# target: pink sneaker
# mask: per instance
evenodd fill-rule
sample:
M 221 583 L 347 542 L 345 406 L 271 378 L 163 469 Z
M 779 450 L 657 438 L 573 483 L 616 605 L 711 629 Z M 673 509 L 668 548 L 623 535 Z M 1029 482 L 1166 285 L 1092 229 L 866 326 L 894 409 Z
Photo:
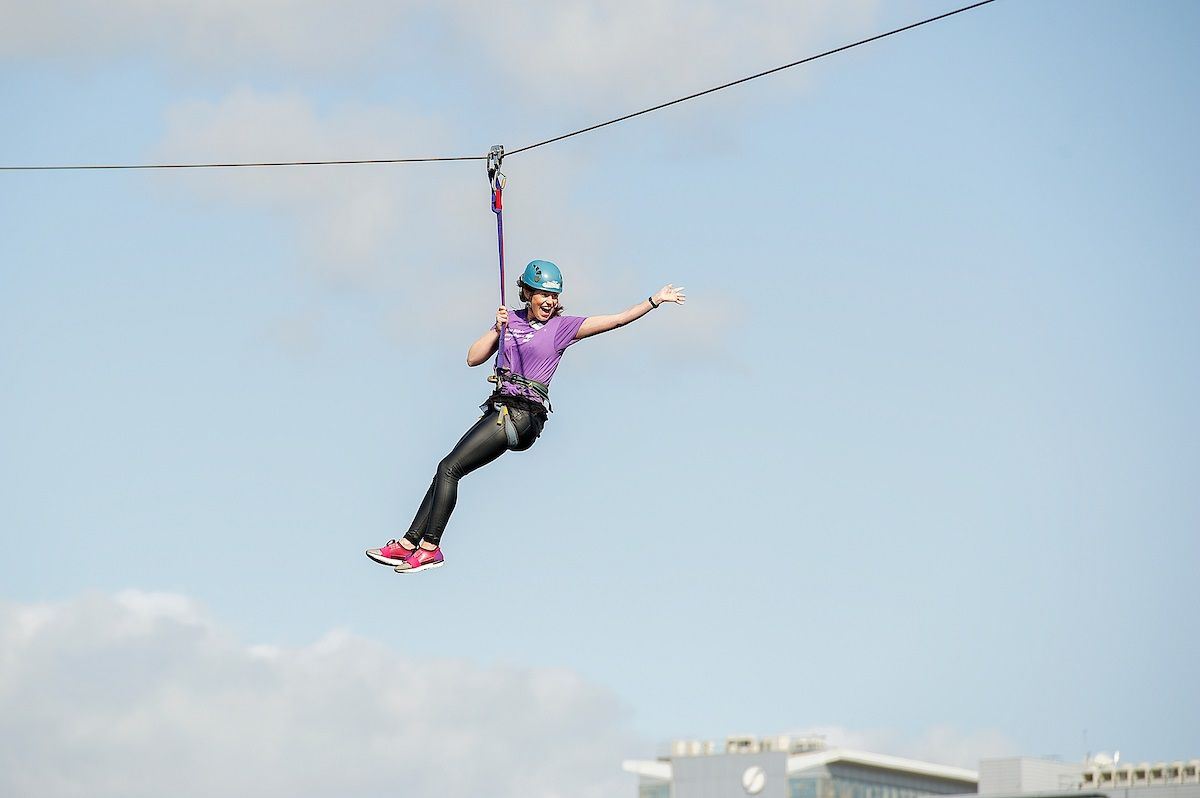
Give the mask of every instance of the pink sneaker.
M 442 566 L 444 562 L 444 557 L 439 547 L 431 551 L 418 547 L 405 558 L 404 562 L 395 567 L 395 571 L 399 573 L 413 573 L 419 571 Z
M 381 548 L 371 549 L 366 550 L 366 555 L 376 562 L 385 565 L 396 566 L 404 563 L 407 556 L 413 551 L 404 547 L 394 538 Z

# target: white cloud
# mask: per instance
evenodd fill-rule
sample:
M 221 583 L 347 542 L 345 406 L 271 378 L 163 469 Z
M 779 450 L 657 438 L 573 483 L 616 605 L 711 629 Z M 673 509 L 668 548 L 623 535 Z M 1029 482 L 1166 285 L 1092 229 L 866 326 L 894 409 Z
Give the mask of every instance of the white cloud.
M 457 164 L 431 164 L 214 170 L 161 175 L 160 186 L 172 197 L 192 199 L 217 207 L 264 212 L 282 219 L 298 241 L 296 251 L 304 266 L 334 283 L 390 293 L 402 315 L 456 322 L 462 313 L 478 319 L 478 308 L 491 306 L 497 295 L 495 228 L 482 161 Z M 190 101 L 170 109 L 165 137 L 156 156 L 163 161 L 219 160 L 224 161 L 355 159 L 444 152 L 449 127 L 434 116 L 382 106 L 344 105 L 321 110 L 298 94 L 264 94 L 243 87 L 216 102 Z M 506 244 L 510 287 L 525 260 L 549 256 L 566 263 L 602 263 L 604 225 L 588 220 L 567 201 L 573 179 L 581 168 L 562 153 L 523 162 L 520 175 L 507 192 Z M 572 291 L 588 286 L 587 268 L 570 275 Z
M 631 788 L 618 763 L 638 746 L 629 729 L 627 713 L 614 696 L 568 671 L 479 665 L 463 661 L 414 658 L 347 634 L 334 633 L 311 645 L 296 648 L 244 645 L 183 596 L 129 592 L 114 596 L 95 595 L 56 605 L 0 605 L 0 794 L 17 798 L 69 796 L 254 796 L 258 798 L 356 795 L 457 796 L 595 796 L 621 794 Z
M 419 68 L 389 71 L 393 76 L 434 81 L 424 100 L 401 103 L 320 103 L 298 91 L 266 91 L 245 85 L 217 99 L 179 101 L 165 110 L 166 130 L 162 143 L 147 160 L 182 161 L 316 160 L 459 154 L 478 144 L 467 136 L 460 113 L 433 109 L 440 97 L 464 98 L 460 87 L 488 83 L 523 107 L 530 103 L 614 111 L 796 56 L 819 39 L 862 28 L 873 18 L 877 0 L 794 2 L 787 0 L 755 0 L 741 4 L 663 0 L 603 3 L 536 0 L 497 11 L 474 2 L 352 0 L 335 6 L 315 0 L 218 0 L 214 2 L 118 0 L 101 6 L 82 0 L 18 3 L 0 1 L 7 21 L 0 29 L 0 58 L 52 58 L 57 65 L 149 57 L 185 68 L 190 80 L 236 75 L 262 77 L 263 58 L 278 63 L 293 86 L 295 69 L 319 66 L 323 80 L 363 71 L 404 52 Z M 391 291 L 403 329 L 413 313 L 451 323 L 494 301 L 494 236 L 479 162 L 456 164 L 302 168 L 163 173 L 160 185 L 177 196 L 197 196 L 216 207 L 265 212 L 293 225 L 298 261 L 336 283 Z M 510 189 L 509 261 L 514 270 L 531 257 L 550 257 L 566 266 L 573 296 L 587 296 L 590 307 L 607 312 L 627 301 L 627 291 L 607 289 L 615 278 L 602 209 L 583 210 L 572 199 L 576 183 L 590 168 L 572 148 L 546 149 L 520 161 L 520 179 Z M 303 321 L 277 334 L 309 349 L 318 336 L 307 311 Z M 711 140 L 717 121 L 681 143 Z M 422 286 L 443 286 L 459 300 L 450 303 Z M 565 118 L 557 113 L 519 116 L 550 120 Z
M 645 756 L 654 746 L 631 731 L 630 713 L 614 695 L 567 670 L 478 664 L 462 660 L 414 657 L 344 632 L 331 632 L 310 645 L 295 647 L 243 643 L 186 596 L 127 590 L 117 595 L 91 595 L 56 604 L 0 604 L 0 794 L 14 798 L 200 796 L 303 798 L 348 795 L 464 796 L 596 798 L 630 793 L 634 785 L 618 768 L 622 758 Z M 914 739 L 891 729 L 856 730 L 830 725 L 802 731 L 824 735 L 829 744 L 972 768 L 983 758 L 1014 754 L 1019 748 L 1001 732 L 937 727 Z
M 345 0 L 334 5 L 323 0 L 158 0 L 111 0 L 102 4 L 85 0 L 46 0 L 34 3 L 16 1 L 0 3 L 5 23 L 0 29 L 0 58 L 54 58 L 82 64 L 149 54 L 171 61 L 220 72 L 237 65 L 276 63 L 292 66 L 338 65 L 373 50 L 387 48 L 391 31 L 402 24 L 422 4 L 391 0 Z
M 799 4 L 791 0 L 751 0 L 734 4 L 709 0 L 623 0 L 601 3 L 584 0 L 536 0 L 507 7 L 504 14 L 481 14 L 474 3 L 462 2 L 450 5 L 463 31 L 491 53 L 495 68 L 505 71 L 530 93 L 543 99 L 627 102 L 672 99 L 676 93 L 687 93 L 808 56 L 812 47 L 830 36 L 860 31 L 873 20 L 877 0 L 813 0 Z
M 386 277 L 382 256 L 389 249 L 402 254 L 404 242 L 423 232 L 437 215 L 446 197 L 424 167 L 395 165 L 371 167 L 322 167 L 243 169 L 166 175 L 161 184 L 168 189 L 192 192 L 223 207 L 262 208 L 295 220 L 307 262 L 332 276 L 353 282 Z M 436 118 L 392 108 L 343 106 L 322 114 L 305 97 L 291 93 L 266 95 L 243 87 L 217 102 L 191 101 L 178 104 L 167 112 L 167 133 L 157 155 L 165 161 L 270 161 L 378 158 L 433 146 L 446 133 Z
M 0 59 L 44 59 L 89 66 L 108 61 L 149 56 L 187 69 L 188 76 L 237 74 L 269 66 L 351 75 L 404 63 L 404 75 L 423 81 L 447 80 L 455 84 L 492 80 L 514 101 L 542 101 L 625 110 L 627 102 L 660 99 L 808 55 L 811 48 L 863 30 L 873 21 L 878 0 L 749 0 L 736 4 L 705 0 L 621 0 L 599 3 L 588 0 L 532 0 L 498 9 L 472 0 L 432 1 L 347 0 L 336 4 L 315 0 L 159 0 L 115 0 L 101 4 L 80 0 L 0 3 L 6 24 L 0 28 Z
M 0 58 L 50 56 L 62 61 L 154 56 L 186 68 L 189 76 L 263 73 L 239 71 L 270 59 L 287 68 L 327 67 L 330 79 L 366 68 L 401 51 L 422 62 L 422 74 L 453 89 L 402 103 L 318 102 L 300 91 L 266 91 L 245 85 L 214 99 L 180 101 L 166 109 L 164 139 L 148 160 L 201 161 L 315 160 L 461 154 L 473 146 L 458 113 L 432 108 L 444 94 L 462 99 L 460 85 L 478 85 L 483 75 L 522 106 L 587 107 L 589 116 L 620 111 L 780 62 L 870 25 L 877 2 L 757 0 L 738 5 L 660 0 L 605 3 L 536 1 L 506 8 L 502 13 L 466 0 L 445 3 L 351 0 L 336 7 L 313 0 L 196 3 L 119 0 L 101 7 L 79 0 L 6 5 L 6 25 L 0 28 Z M 296 261 L 328 282 L 387 293 L 395 328 L 405 336 L 414 321 L 478 322 L 479 308 L 494 304 L 494 222 L 487 211 L 481 163 L 459 164 L 328 167 L 163 173 L 159 184 L 175 198 L 198 198 L 210 208 L 242 210 L 280 218 L 296 242 Z M 579 148 L 548 148 L 520 160 L 519 177 L 510 188 L 508 242 L 510 277 L 533 256 L 553 258 L 568 270 L 570 311 L 611 312 L 631 302 L 620 267 L 614 260 L 603 207 L 581 208 L 575 183 L 593 166 L 580 160 Z M 320 339 L 320 314 L 309 308 L 270 324 L 272 334 L 298 351 L 311 351 Z M 691 341 L 711 342 L 722 320 L 702 312 L 696 299 L 675 332 Z M 684 147 L 710 141 L 723 122 L 708 120 L 702 130 L 677 142 Z M 570 117 L 556 111 L 545 120 Z

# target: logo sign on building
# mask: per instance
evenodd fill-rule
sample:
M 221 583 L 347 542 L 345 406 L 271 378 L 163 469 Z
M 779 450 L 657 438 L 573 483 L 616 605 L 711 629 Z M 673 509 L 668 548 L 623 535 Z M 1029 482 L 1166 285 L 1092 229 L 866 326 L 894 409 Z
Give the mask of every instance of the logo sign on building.
M 742 785 L 746 793 L 750 795 L 758 795 L 764 789 L 766 780 L 766 775 L 763 768 L 759 766 L 753 766 L 746 769 L 742 775 Z

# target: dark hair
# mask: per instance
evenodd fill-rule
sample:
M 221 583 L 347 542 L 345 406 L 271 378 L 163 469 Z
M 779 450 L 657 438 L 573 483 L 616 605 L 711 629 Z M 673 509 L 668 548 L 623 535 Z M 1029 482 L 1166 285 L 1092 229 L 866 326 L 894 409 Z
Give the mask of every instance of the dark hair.
M 517 284 L 520 300 L 524 303 L 529 304 L 529 298 L 526 291 L 538 291 L 539 289 L 533 288 L 525 284 L 522 280 L 518 279 Z M 556 305 L 554 312 L 551 314 L 551 318 L 563 313 L 564 309 L 560 299 L 560 303 Z M 562 296 L 560 294 L 556 296 Z

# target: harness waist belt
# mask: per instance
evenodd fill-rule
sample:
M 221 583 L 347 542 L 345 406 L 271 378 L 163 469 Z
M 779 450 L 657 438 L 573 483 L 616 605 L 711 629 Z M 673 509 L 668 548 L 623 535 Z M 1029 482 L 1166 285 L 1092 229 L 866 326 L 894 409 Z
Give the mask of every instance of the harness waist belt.
M 543 401 L 546 410 L 551 410 L 549 395 L 549 386 L 544 383 L 530 379 L 502 368 L 497 370 L 497 373 L 488 378 L 489 382 L 493 382 L 496 386 L 492 399 L 502 401 L 512 396 L 502 393 L 503 383 L 507 382 L 516 386 L 530 389 Z

